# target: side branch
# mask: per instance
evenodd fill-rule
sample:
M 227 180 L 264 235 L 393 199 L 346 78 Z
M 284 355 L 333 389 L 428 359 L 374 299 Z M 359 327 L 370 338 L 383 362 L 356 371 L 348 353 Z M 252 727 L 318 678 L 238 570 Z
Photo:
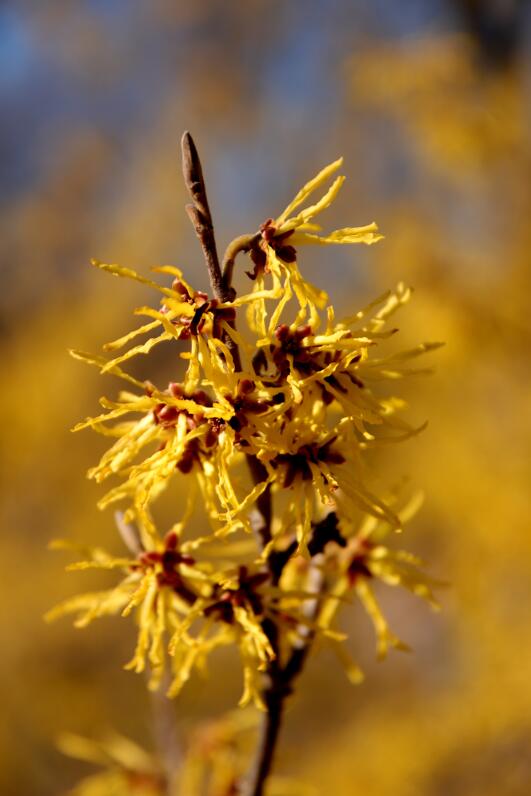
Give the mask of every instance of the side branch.
M 234 239 L 228 246 L 224 254 L 223 261 L 223 269 L 222 276 L 224 284 L 228 289 L 231 289 L 235 261 L 238 254 L 248 252 L 257 247 L 261 237 L 261 231 L 253 234 L 245 234 Z

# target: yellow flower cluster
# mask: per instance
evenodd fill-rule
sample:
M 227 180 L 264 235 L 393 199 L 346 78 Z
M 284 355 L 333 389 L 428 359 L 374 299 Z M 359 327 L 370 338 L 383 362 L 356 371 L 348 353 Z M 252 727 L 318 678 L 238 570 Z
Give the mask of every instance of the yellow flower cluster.
M 394 396 L 381 397 L 381 383 L 402 378 L 413 370 L 409 361 L 437 345 L 427 343 L 396 355 L 372 355 L 396 330 L 388 325 L 389 317 L 409 299 L 410 292 L 403 284 L 352 315 L 338 320 L 325 292 L 307 282 L 298 271 L 297 247 L 308 244 L 376 243 L 381 237 L 375 224 L 323 234 L 313 219 L 333 202 L 345 178 L 338 176 L 317 203 L 309 204 L 310 196 L 335 174 L 343 161 L 339 160 L 324 169 L 300 191 L 279 218 L 266 220 L 247 248 L 252 262 L 250 291 L 223 303 L 191 288 L 178 269 L 167 265 L 153 270 L 172 277 L 171 287 L 146 279 L 130 269 L 94 262 L 99 269 L 149 285 L 160 293 L 160 307 L 136 310 L 150 321 L 106 346 L 112 358 L 94 357 L 74 350 L 73 355 L 125 380 L 136 391 L 122 391 L 116 400 L 100 399 L 105 412 L 80 423 L 75 430 L 89 427 L 116 440 L 88 475 L 96 480 L 119 479 L 99 503 L 102 508 L 118 502 L 126 506 L 122 521 L 138 534 L 138 552 L 131 558 L 114 558 L 98 548 L 74 568 L 118 569 L 125 575 L 113 591 L 77 596 L 50 612 L 50 617 L 75 611 L 80 627 L 103 614 L 135 614 L 139 630 L 136 651 L 128 667 L 140 672 L 149 664 L 152 688 L 159 686 L 169 659 L 171 671 L 170 696 L 178 693 L 194 668 L 203 668 L 212 649 L 234 643 L 240 650 L 245 684 L 242 705 L 251 700 L 262 707 L 261 674 L 275 658 L 285 659 L 311 636 L 328 640 L 346 663 L 351 679 L 359 679 L 358 669 L 346 659 L 341 642 L 343 635 L 333 628 L 337 610 L 351 592 L 359 597 L 375 624 L 379 652 L 401 644 L 389 630 L 373 595 L 371 579 L 402 586 L 431 599 L 428 582 L 419 574 L 416 560 L 402 552 L 392 552 L 381 540 L 391 529 L 400 530 L 404 516 L 367 487 L 365 452 L 377 444 L 404 439 L 418 432 L 399 416 L 405 403 Z M 146 355 L 162 341 L 177 345 L 186 364 L 184 377 L 163 388 L 135 379 L 121 368 L 132 356 Z M 166 535 L 159 534 L 153 512 L 157 500 L 180 474 L 189 479 L 188 500 L 184 515 Z M 187 535 L 188 522 L 198 503 L 205 509 L 209 530 L 200 538 Z M 204 551 L 215 545 L 225 551 L 226 566 L 215 565 Z M 241 469 L 247 462 L 254 481 L 246 488 Z M 236 315 L 244 309 L 246 332 L 236 330 Z
M 192 796 L 227 796 L 235 793 L 246 767 L 250 744 L 257 729 L 258 718 L 254 710 L 233 710 L 213 720 L 202 722 L 182 739 L 182 760 L 178 771 L 165 772 L 162 759 L 147 751 L 129 738 L 117 733 L 108 734 L 98 742 L 70 733 L 62 733 L 58 740 L 58 748 L 64 755 L 94 767 L 96 772 L 84 777 L 67 796 L 167 796 L 176 792 Z M 276 796 L 316 796 L 315 789 L 290 778 L 272 776 L 269 790 Z

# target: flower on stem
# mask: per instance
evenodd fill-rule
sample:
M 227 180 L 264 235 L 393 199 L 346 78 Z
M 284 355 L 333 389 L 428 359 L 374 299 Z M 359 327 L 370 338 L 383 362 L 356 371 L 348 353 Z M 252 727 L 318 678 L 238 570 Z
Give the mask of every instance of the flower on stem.
M 411 291 L 402 284 L 348 317 L 338 320 L 325 292 L 305 281 L 298 267 L 298 247 L 307 244 L 372 244 L 381 239 L 376 224 L 345 228 L 323 235 L 313 219 L 332 204 L 345 178 L 337 176 L 321 198 L 309 205 L 311 195 L 339 170 L 342 160 L 335 161 L 311 180 L 276 219 L 268 219 L 257 232 L 228 249 L 248 252 L 252 262 L 250 293 L 236 297 L 226 274 L 232 274 L 234 254 L 213 299 L 187 285 L 180 270 L 168 265 L 153 270 L 173 278 L 169 288 L 121 266 L 93 263 L 110 274 L 139 281 L 161 294 L 160 308 L 141 307 L 135 312 L 151 320 L 106 346 L 110 359 L 72 351 L 73 355 L 128 383 L 116 400 L 100 399 L 105 412 L 78 424 L 74 430 L 90 427 L 115 441 L 88 475 L 100 483 L 113 476 L 121 480 L 99 502 L 101 509 L 118 501 L 126 503 L 125 522 L 136 522 L 141 549 L 131 558 L 115 558 L 100 550 L 89 549 L 75 569 L 99 568 L 121 572 L 122 578 L 113 589 L 74 597 L 51 611 L 49 617 L 74 612 L 78 627 L 107 614 L 134 615 L 138 630 L 136 650 L 127 668 L 151 672 L 150 687 L 158 688 L 167 670 L 170 677 L 169 696 L 176 696 L 195 670 L 203 670 L 211 653 L 220 646 L 236 646 L 243 665 L 244 689 L 241 704 L 251 702 L 264 709 L 263 675 L 286 675 L 284 695 L 290 692 L 293 674 L 314 637 L 332 643 L 353 681 L 360 680 L 360 671 L 348 658 L 342 644 L 344 635 L 333 626 L 340 607 L 354 594 L 363 604 L 376 627 L 378 654 L 403 645 L 389 628 L 371 588 L 375 581 L 402 586 L 432 601 L 430 581 L 421 574 L 415 558 L 383 541 L 391 530 L 400 530 L 406 515 L 370 488 L 366 452 L 376 445 L 394 443 L 421 431 L 400 417 L 406 403 L 393 393 L 382 395 L 381 386 L 427 370 L 411 367 L 411 361 L 439 345 L 431 343 L 385 357 L 378 352 L 396 330 L 388 321 L 409 300 Z M 171 381 L 165 389 L 137 380 L 122 369 L 123 362 L 148 353 L 162 341 L 177 347 L 186 366 L 181 382 Z M 183 479 L 189 496 L 183 518 L 162 538 L 152 514 L 157 500 L 177 479 Z M 213 245 L 204 204 L 191 213 L 202 245 Z M 189 519 L 202 507 L 205 532 L 200 538 L 189 533 Z M 236 313 L 245 308 L 248 333 L 236 331 Z M 258 534 L 253 510 L 256 504 L 262 519 Z M 241 543 L 241 532 L 248 533 L 242 551 L 229 554 Z M 216 554 L 226 557 L 222 566 L 212 562 Z M 245 463 L 250 464 L 253 484 L 245 474 Z M 260 543 L 249 553 L 249 544 L 258 537 Z
M 102 569 L 123 571 L 124 577 L 116 587 L 107 591 L 84 594 L 65 601 L 49 611 L 46 618 L 50 621 L 67 614 L 76 613 L 75 627 L 84 627 L 99 616 L 120 614 L 126 616 L 134 613 L 138 631 L 137 642 L 133 658 L 125 667 L 140 673 L 150 668 L 149 688 L 159 688 L 167 663 L 173 672 L 168 695 L 176 696 L 188 679 L 193 668 L 204 669 L 207 657 L 216 647 L 237 644 L 242 660 L 245 686 L 241 704 L 246 704 L 251 700 L 261 707 L 260 686 L 260 673 L 275 653 L 262 626 L 271 602 L 271 596 L 260 589 L 270 578 L 270 573 L 241 566 L 235 572 L 216 570 L 207 562 L 198 563 L 188 554 L 186 544 L 180 547 L 178 534 L 171 530 L 156 547 L 141 552 L 135 560 L 112 557 L 100 549 L 82 549 L 89 559 L 69 565 L 68 570 Z M 74 547 L 60 541 L 55 547 Z

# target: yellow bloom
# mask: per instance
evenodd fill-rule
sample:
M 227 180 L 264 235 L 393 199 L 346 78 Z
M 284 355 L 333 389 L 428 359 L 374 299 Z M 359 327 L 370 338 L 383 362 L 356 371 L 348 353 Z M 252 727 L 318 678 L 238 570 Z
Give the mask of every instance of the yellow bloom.
M 293 214 L 319 188 L 340 168 L 343 162 L 342 157 L 325 168 L 304 186 L 277 219 L 269 219 L 260 227 L 261 241 L 250 250 L 255 269 L 249 274 L 255 281 L 253 293 L 260 302 L 249 307 L 248 318 L 251 327 L 265 335 L 267 311 L 265 301 L 272 298 L 279 301 L 269 324 L 269 334 L 273 331 L 284 308 L 294 293 L 302 311 L 297 321 L 303 322 L 306 317 L 315 323 L 316 317 L 316 308 L 323 308 L 327 300 L 327 294 L 303 279 L 297 265 L 297 246 L 307 244 L 319 245 L 364 243 L 370 245 L 383 238 L 374 222 L 361 227 L 346 227 L 324 235 L 320 234 L 320 227 L 311 220 L 329 207 L 337 196 L 345 178 L 341 176 L 335 178 L 331 186 L 318 201 Z M 273 282 L 271 289 L 266 289 L 264 274 L 271 274 Z
M 122 570 L 125 576 L 113 590 L 84 594 L 65 601 L 47 613 L 46 618 L 51 621 L 64 615 L 74 613 L 76 627 L 83 627 L 103 615 L 134 615 L 138 630 L 137 644 L 133 657 L 125 667 L 139 673 L 150 669 L 150 688 L 157 689 L 161 683 L 165 668 L 169 664 L 172 674 L 169 696 L 176 696 L 189 678 L 194 668 L 203 669 L 209 654 L 217 647 L 234 644 L 239 648 L 244 672 L 244 691 L 241 701 L 242 705 L 252 701 L 262 708 L 260 692 L 260 673 L 275 654 L 263 627 L 263 621 L 270 608 L 271 599 L 262 588 L 271 576 L 265 571 L 249 571 L 244 565 L 235 570 L 217 571 L 207 562 L 198 563 L 188 554 L 186 544 L 180 546 L 177 534 L 172 530 L 155 548 L 143 552 L 135 559 L 115 558 L 96 548 L 82 550 L 90 558 L 68 566 L 69 570 L 89 569 Z M 69 547 L 59 542 L 55 547 Z
M 136 649 L 127 667 L 137 672 L 150 669 L 150 687 L 157 688 L 167 672 L 170 696 L 176 696 L 195 670 L 204 670 L 211 652 L 220 646 L 236 646 L 242 662 L 245 689 L 240 703 L 262 705 L 262 673 L 285 664 L 291 653 L 316 635 L 332 644 L 354 682 L 362 676 L 341 645 L 343 636 L 333 625 L 340 605 L 353 593 L 362 601 L 376 628 L 379 655 L 390 646 L 404 646 L 390 630 L 373 594 L 372 581 L 400 585 L 431 600 L 429 585 L 410 555 L 387 546 L 380 537 L 400 528 L 405 515 L 371 488 L 365 452 L 375 445 L 399 441 L 419 432 L 399 415 L 406 404 L 392 392 L 382 396 L 381 383 L 394 382 L 414 371 L 410 361 L 438 345 L 424 344 L 405 352 L 380 355 L 380 348 L 395 331 L 388 321 L 409 299 L 411 291 L 402 284 L 348 317 L 338 320 L 325 292 L 306 282 L 299 270 L 296 247 L 302 244 L 374 243 L 380 239 L 376 224 L 339 229 L 323 235 L 313 220 L 333 202 L 344 180 L 340 175 L 313 205 L 310 198 L 342 165 L 338 159 L 309 182 L 276 220 L 269 219 L 250 240 L 252 290 L 225 303 L 194 290 L 172 265 L 153 269 L 174 279 L 170 287 L 145 278 L 130 269 L 94 262 L 101 270 L 146 284 L 161 294 L 160 308 L 138 308 L 150 321 L 105 346 L 111 359 L 73 352 L 74 356 L 124 380 L 128 386 L 115 400 L 101 399 L 104 412 L 77 424 L 75 431 L 90 427 L 113 440 L 89 476 L 98 482 L 120 479 L 100 501 L 100 508 L 125 500 L 125 522 L 136 522 L 141 550 L 130 558 L 116 558 L 90 548 L 75 568 L 117 569 L 123 577 L 112 590 L 78 596 L 50 611 L 49 618 L 73 612 L 79 627 L 102 615 L 133 614 L 138 630 Z M 122 369 L 122 364 L 138 354 L 146 355 L 162 341 L 177 347 L 187 366 L 181 382 L 171 381 L 165 389 L 135 379 Z M 182 518 L 163 539 L 158 532 L 152 511 L 158 497 L 184 476 L 188 501 Z M 205 532 L 201 537 L 187 538 L 187 524 L 195 509 L 204 511 Z M 236 331 L 236 312 L 246 310 L 248 333 Z M 247 532 L 245 552 L 228 553 L 242 543 L 241 531 Z M 262 542 L 249 551 L 256 533 Z

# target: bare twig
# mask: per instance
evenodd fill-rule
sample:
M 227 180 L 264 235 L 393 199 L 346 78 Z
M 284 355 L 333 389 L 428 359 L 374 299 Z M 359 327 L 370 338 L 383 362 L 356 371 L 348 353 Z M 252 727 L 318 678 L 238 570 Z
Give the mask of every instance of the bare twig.
M 202 247 L 209 274 L 212 287 L 215 296 L 220 302 L 230 301 L 233 297 L 233 293 L 225 287 L 217 253 L 212 217 L 210 212 L 200 160 L 195 144 L 190 133 L 186 131 L 183 135 L 181 143 L 183 173 L 185 184 L 192 198 L 193 204 L 186 205 L 186 209 Z
M 212 289 L 216 298 L 221 302 L 229 302 L 234 299 L 235 293 L 231 286 L 224 281 L 218 258 L 212 218 L 208 202 L 201 164 L 195 144 L 190 133 L 186 131 L 183 135 L 181 143 L 182 153 L 182 164 L 184 180 L 194 204 L 186 205 L 186 209 L 202 248 L 210 278 Z M 225 335 L 225 342 L 231 353 L 236 371 L 241 371 L 241 361 L 238 346 L 229 335 Z

